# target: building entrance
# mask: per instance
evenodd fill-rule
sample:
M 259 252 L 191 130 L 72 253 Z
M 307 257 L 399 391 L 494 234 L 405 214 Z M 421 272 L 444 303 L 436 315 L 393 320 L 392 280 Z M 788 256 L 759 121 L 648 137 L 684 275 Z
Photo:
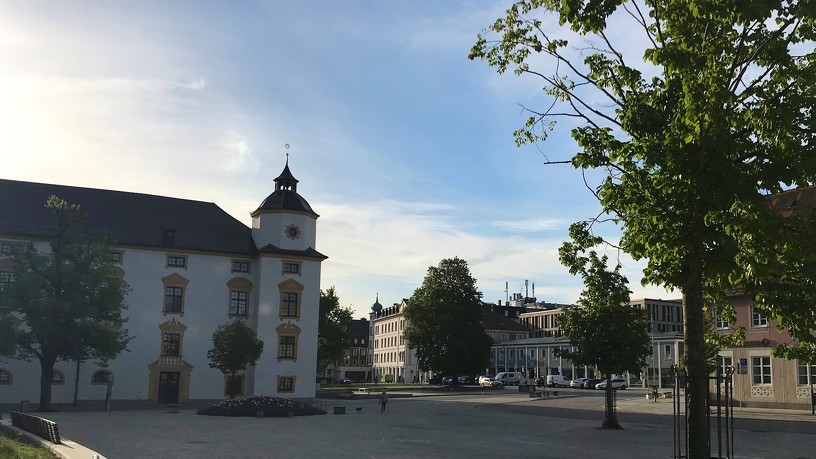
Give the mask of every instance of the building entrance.
M 178 403 L 179 397 L 180 376 L 180 372 L 161 372 L 160 377 L 158 391 L 158 403 L 163 404 L 174 404 Z

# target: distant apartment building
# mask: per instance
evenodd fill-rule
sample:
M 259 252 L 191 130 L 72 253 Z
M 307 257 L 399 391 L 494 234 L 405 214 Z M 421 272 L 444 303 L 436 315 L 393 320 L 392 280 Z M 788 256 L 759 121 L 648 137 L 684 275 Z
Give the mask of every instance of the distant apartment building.
M 519 319 L 521 324 L 529 330 L 530 338 L 553 337 L 558 337 L 563 335 L 558 323 L 558 316 L 566 309 L 573 305 L 550 303 L 540 303 L 537 310 L 531 310 L 520 315 Z
M 527 338 L 529 335 L 529 330 L 519 322 L 518 317 L 522 314 L 522 310 L 516 308 L 487 303 L 483 303 L 484 321 L 485 330 L 486 334 L 492 338 L 494 342 Z
M 380 304 L 378 300 L 372 306 L 370 331 L 371 329 L 372 377 L 374 381 L 383 382 L 425 382 L 427 375 L 420 374 L 415 351 L 409 348 L 409 344 L 404 335 L 407 324 L 403 311 L 408 299 L 404 299 L 399 303 L 394 303 L 391 307 L 385 308 Z
M 346 333 L 347 345 L 341 358 L 333 363 L 330 367 L 325 369 L 322 380 L 327 383 L 337 382 L 345 377 L 354 382 L 371 382 L 371 366 L 372 360 L 369 347 L 369 332 L 370 324 L 368 319 L 362 318 L 356 320 L 352 320 L 347 329 Z
M 651 331 L 659 333 L 668 332 L 683 332 L 683 324 L 682 299 L 665 300 L 659 299 L 644 298 L 630 301 L 630 305 L 636 306 L 646 311 L 651 325 Z

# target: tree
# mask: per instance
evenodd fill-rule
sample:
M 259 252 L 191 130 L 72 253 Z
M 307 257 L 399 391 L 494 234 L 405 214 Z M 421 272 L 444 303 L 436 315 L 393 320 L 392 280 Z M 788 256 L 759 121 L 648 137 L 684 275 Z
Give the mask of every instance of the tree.
M 627 371 L 637 373 L 646 365 L 646 359 L 652 352 L 648 330 L 649 324 L 645 311 L 629 305 L 630 293 L 627 279 L 619 273 L 620 264 L 610 271 L 607 267 L 608 259 L 605 255 L 599 258 L 596 251 L 590 249 L 603 243 L 602 238 L 589 235 L 586 222 L 573 224 L 570 229 L 571 242 L 564 243 L 559 251 L 561 263 L 568 267 L 571 274 L 581 274 L 585 287 L 577 302 L 577 307 L 567 309 L 559 317 L 559 324 L 575 350 L 556 350 L 557 355 L 567 358 L 576 364 L 596 366 L 607 381 L 605 418 L 601 428 L 608 429 L 620 429 L 613 405 L 612 374 L 621 374 Z
M 230 399 L 240 392 L 236 376 L 237 372 L 246 370 L 247 366 L 254 366 L 262 354 L 264 343 L 256 337 L 256 332 L 239 319 L 227 325 L 219 324 L 212 336 L 213 348 L 207 352 L 207 356 L 210 361 L 209 367 L 219 369 L 227 378 L 227 393 Z
M 15 317 L 23 324 L 14 331 L 15 357 L 26 360 L 36 358 L 41 366 L 39 411 L 50 411 L 53 370 L 56 360 L 72 360 L 77 358 L 106 360 L 114 357 L 125 349 L 130 338 L 124 325 L 125 297 L 130 287 L 117 275 L 109 261 L 110 252 L 106 244 L 92 239 L 87 228 L 87 215 L 76 205 L 72 205 L 52 195 L 46 205 L 53 215 L 56 225 L 54 238 L 50 243 L 50 251 L 40 253 L 32 242 L 13 252 L 15 282 L 7 283 L 0 296 L 0 316 Z
M 634 258 L 647 260 L 643 282 L 680 290 L 683 296 L 688 408 L 689 458 L 708 457 L 709 434 L 706 422 L 707 377 L 704 296 L 723 295 L 738 286 L 756 296 L 796 258 L 770 252 L 796 240 L 796 232 L 780 223 L 769 206 L 767 195 L 787 187 L 808 186 L 816 180 L 816 157 L 813 153 L 816 128 L 812 110 L 816 96 L 816 56 L 813 50 L 815 9 L 810 2 L 746 2 L 735 0 L 640 0 L 523 0 L 513 5 L 479 37 L 469 56 L 484 59 L 501 73 L 507 70 L 540 79 L 552 101 L 545 110 L 530 110 L 526 125 L 515 133 L 518 145 L 544 139 L 557 118 L 580 122 L 571 132 L 580 149 L 567 163 L 582 170 L 599 168 L 606 173 L 598 186 L 590 186 L 611 221 L 621 224 L 622 234 L 619 246 Z M 755 303 L 788 329 L 804 343 L 812 343 L 816 319 L 804 311 L 813 304 L 792 302 L 792 296 L 780 294 Z M 612 16 L 629 34 L 617 43 L 607 24 Z M 790 280 L 804 283 L 816 270 L 812 263 Z M 567 35 L 589 42 L 572 55 Z M 634 45 L 646 48 L 640 57 L 628 51 Z M 796 349 L 816 350 L 812 344 Z M 804 319 L 798 326 L 790 319 Z M 563 28 L 549 27 L 557 21 Z
M 320 317 L 319 315 L 318 358 L 318 373 L 322 373 L 331 363 L 341 359 L 348 344 L 347 329 L 353 318 L 351 308 L 341 308 L 334 285 L 326 290 L 321 290 L 319 306 Z
M 403 312 L 407 325 L 404 333 L 411 349 L 415 349 L 420 369 L 424 371 L 433 370 L 452 375 L 454 384 L 458 384 L 458 375 L 476 374 L 487 366 L 492 339 L 485 333 L 481 294 L 476 288 L 476 281 L 471 275 L 466 261 L 456 257 L 441 260 L 438 266 L 429 268 L 421 286 L 414 291 Z

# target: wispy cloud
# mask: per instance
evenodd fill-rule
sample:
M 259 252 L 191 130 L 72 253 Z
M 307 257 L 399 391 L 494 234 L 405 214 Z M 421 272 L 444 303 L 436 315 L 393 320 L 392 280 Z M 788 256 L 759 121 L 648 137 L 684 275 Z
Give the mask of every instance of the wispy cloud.
M 563 229 L 567 221 L 566 219 L 560 218 L 545 218 L 540 218 L 514 220 L 496 221 L 490 223 L 496 227 L 525 232 L 534 232 L 551 230 L 556 229 Z

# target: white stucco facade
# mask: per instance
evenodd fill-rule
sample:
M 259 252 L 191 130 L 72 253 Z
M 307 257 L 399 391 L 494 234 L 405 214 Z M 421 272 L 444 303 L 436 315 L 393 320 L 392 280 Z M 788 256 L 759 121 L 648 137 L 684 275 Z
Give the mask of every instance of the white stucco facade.
M 111 251 L 118 253 L 118 267 L 131 289 L 127 297 L 126 327 L 131 338 L 127 351 L 110 361 L 105 369 L 113 376 L 112 399 L 151 401 L 159 403 L 220 399 L 225 397 L 225 379 L 220 371 L 209 367 L 207 351 L 212 348 L 212 335 L 218 325 L 240 318 L 253 328 L 264 343 L 264 351 L 256 366 L 248 370 L 243 378 L 243 395 L 258 394 L 310 399 L 315 397 L 315 385 L 321 262 L 325 257 L 315 250 L 317 214 L 295 192 L 296 179 L 290 175 L 292 182 L 290 191 L 278 183 L 278 189 L 253 214 L 253 228 L 237 229 L 250 248 L 242 253 L 128 245 L 111 245 Z M 109 384 L 92 376 L 102 369 L 95 361 L 81 362 L 78 373 L 76 361 L 57 361 L 51 403 L 72 403 L 76 388 L 78 400 L 105 400 Z M 0 381 L 0 404 L 16 404 L 22 400 L 39 401 L 40 367 L 38 361 L 26 362 L 0 356 L 0 369 L 7 377 Z M 266 205 L 272 198 L 288 191 L 305 203 L 305 209 Z M 0 242 L 17 245 L 33 239 L 0 232 Z M 9 257 L 0 256 L 0 271 L 9 271 L 13 263 Z M 40 241 L 38 248 L 46 251 L 49 245 Z M 288 173 L 288 165 L 279 179 Z

